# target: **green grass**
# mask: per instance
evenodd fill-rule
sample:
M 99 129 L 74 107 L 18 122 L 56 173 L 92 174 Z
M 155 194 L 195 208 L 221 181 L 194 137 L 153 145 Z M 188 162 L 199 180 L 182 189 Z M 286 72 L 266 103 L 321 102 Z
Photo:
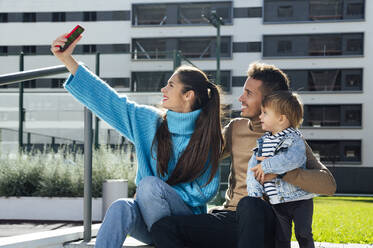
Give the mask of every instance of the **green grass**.
M 373 197 L 314 197 L 313 232 L 315 242 L 324 242 L 346 244 L 346 243 L 369 244 L 373 244 Z M 210 208 L 221 205 L 224 200 L 220 195 L 210 202 L 208 207 Z M 292 240 L 296 241 L 293 229 L 293 235 Z
M 314 201 L 313 230 L 314 240 L 318 242 L 345 243 L 373 244 L 373 197 L 316 197 Z M 293 240 L 295 240 L 294 233 L 293 231 Z

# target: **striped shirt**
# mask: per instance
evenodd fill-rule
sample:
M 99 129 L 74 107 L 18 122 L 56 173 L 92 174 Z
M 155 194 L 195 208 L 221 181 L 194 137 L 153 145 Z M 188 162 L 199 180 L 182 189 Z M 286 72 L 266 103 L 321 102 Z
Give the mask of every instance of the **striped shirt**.
M 274 135 L 273 136 L 270 132 L 266 132 L 263 136 L 262 139 L 259 139 L 259 145 L 258 149 L 257 156 L 264 157 L 272 157 L 275 155 L 276 149 L 285 136 L 290 133 L 296 133 L 296 134 L 301 136 L 300 132 L 297 130 L 293 128 L 289 127 L 289 128 L 283 130 Z M 265 194 L 269 197 L 271 204 L 276 204 L 280 203 L 280 201 L 277 190 L 275 184 L 275 180 L 271 180 L 264 183 L 264 186 L 263 184 Z

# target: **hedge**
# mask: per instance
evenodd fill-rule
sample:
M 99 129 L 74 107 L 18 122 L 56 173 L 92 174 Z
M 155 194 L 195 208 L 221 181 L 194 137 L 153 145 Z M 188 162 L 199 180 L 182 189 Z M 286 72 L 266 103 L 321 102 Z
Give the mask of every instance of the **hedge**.
M 54 197 L 83 197 L 83 184 L 84 180 L 83 175 L 84 170 L 83 157 L 82 153 L 47 152 L 39 153 L 4 154 L 0 153 L 0 196 L 31 196 Z M 102 197 L 102 185 L 105 179 L 128 179 L 128 188 L 129 196 L 133 196 L 135 189 L 136 160 L 131 163 L 129 153 L 130 152 L 101 148 L 93 152 L 92 167 L 92 197 Z

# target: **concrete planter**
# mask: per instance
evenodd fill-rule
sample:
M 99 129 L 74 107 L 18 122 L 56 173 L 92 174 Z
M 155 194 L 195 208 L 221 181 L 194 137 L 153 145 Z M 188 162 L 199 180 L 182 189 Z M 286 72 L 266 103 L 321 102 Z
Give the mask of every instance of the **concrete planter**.
M 83 221 L 83 198 L 55 197 L 0 197 L 0 220 L 52 220 L 75 221 Z M 101 221 L 102 217 L 102 198 L 92 198 L 92 221 Z

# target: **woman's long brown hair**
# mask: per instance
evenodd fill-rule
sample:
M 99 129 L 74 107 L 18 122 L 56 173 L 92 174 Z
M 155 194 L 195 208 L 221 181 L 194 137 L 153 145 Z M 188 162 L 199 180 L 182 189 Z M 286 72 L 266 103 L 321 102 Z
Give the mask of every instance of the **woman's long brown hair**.
M 195 101 L 192 107 L 192 111 L 199 109 L 202 110 L 195 124 L 195 129 L 186 148 L 178 160 L 175 168 L 166 182 L 170 185 L 175 185 L 180 183 L 193 181 L 204 173 L 208 168 L 205 163 L 209 160 L 211 168 L 210 176 L 207 185 L 213 179 L 218 169 L 218 162 L 224 146 L 224 142 L 221 130 L 220 113 L 221 115 L 220 102 L 220 95 L 219 88 L 215 85 L 211 83 L 205 73 L 196 68 L 187 66 L 181 66 L 175 71 L 184 87 L 183 93 L 192 90 L 195 92 Z M 167 119 L 165 115 L 162 122 L 158 128 L 152 144 L 152 150 L 155 151 L 155 145 L 157 148 L 157 174 L 164 176 L 168 174 L 168 164 L 172 151 L 172 144 L 171 135 L 168 128 Z

